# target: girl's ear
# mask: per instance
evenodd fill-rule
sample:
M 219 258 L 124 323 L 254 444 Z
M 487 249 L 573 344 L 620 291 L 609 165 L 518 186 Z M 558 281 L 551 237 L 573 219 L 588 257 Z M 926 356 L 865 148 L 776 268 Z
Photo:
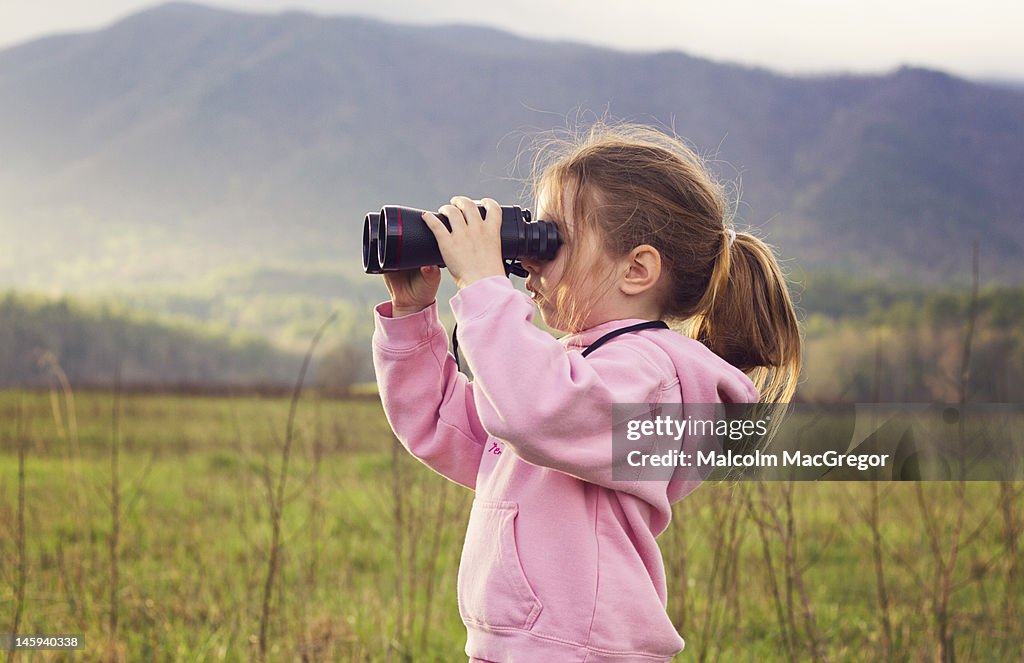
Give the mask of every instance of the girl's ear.
M 662 261 L 659 250 L 647 244 L 643 244 L 634 248 L 623 260 L 623 276 L 620 282 L 620 290 L 626 295 L 636 295 L 644 292 L 656 285 L 661 275 Z

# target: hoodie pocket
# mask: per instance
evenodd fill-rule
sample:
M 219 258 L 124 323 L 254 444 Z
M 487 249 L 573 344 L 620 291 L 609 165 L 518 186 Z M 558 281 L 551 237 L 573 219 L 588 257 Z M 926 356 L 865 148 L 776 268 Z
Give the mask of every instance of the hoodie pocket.
M 515 502 L 482 500 L 475 500 L 472 507 L 458 574 L 458 592 L 460 613 L 464 621 L 494 627 L 531 629 L 541 611 L 542 605 L 530 586 L 523 571 L 516 545 L 515 528 L 518 506 Z

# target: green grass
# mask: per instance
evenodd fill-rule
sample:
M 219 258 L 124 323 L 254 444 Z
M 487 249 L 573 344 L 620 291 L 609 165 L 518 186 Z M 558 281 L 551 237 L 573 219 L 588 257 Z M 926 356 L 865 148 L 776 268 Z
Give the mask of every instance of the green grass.
M 88 648 L 63 660 L 246 661 L 254 658 L 271 539 L 265 470 L 276 480 L 287 415 L 288 399 L 123 395 L 118 418 L 121 505 L 116 637 L 110 638 L 112 395 L 77 393 L 78 451 L 64 426 L 56 424 L 49 393 L 0 392 L 0 631 L 8 631 L 17 603 L 18 442 L 26 443 L 25 502 L 27 581 L 20 632 L 83 632 Z M 267 660 L 461 661 L 465 636 L 456 605 L 455 579 L 471 494 L 427 470 L 404 452 L 392 455 L 393 440 L 378 402 L 370 399 L 322 400 L 307 394 L 300 404 L 284 505 L 282 562 L 272 596 Z M 677 661 L 789 661 L 769 585 L 773 572 L 786 592 L 782 535 L 767 533 L 773 564 L 766 563 L 758 530 L 745 505 L 749 493 L 763 516 L 772 508 L 782 518 L 784 484 L 747 484 L 707 484 L 676 506 L 676 520 L 661 538 L 669 579 L 669 611 L 689 646 Z M 823 655 L 832 661 L 880 660 L 881 632 L 870 533 L 859 511 L 868 504 L 870 484 L 808 483 L 792 485 L 795 553 Z M 957 661 L 1010 661 L 1020 655 L 1022 602 L 1007 580 L 1014 560 L 1007 554 L 996 483 L 968 483 L 965 522 L 952 579 L 949 614 Z M 932 660 L 936 651 L 932 585 L 935 566 L 914 484 L 883 484 L 880 526 L 897 660 Z M 957 499 L 953 483 L 920 485 L 944 555 L 951 549 Z M 798 660 L 812 660 L 802 599 L 792 582 Z M 738 563 L 730 570 L 714 569 L 734 551 Z M 738 513 L 732 545 L 728 523 Z M 1017 487 L 1016 518 L 1024 510 Z M 18 660 L 62 660 L 41 655 Z

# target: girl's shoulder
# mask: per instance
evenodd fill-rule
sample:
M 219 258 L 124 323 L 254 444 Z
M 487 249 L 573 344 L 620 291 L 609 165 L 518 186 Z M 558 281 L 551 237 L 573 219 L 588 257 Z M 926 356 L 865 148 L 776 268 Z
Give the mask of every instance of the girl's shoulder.
M 688 402 L 757 402 L 759 395 L 748 375 L 715 353 L 702 343 L 673 330 L 656 330 L 645 338 L 648 356 L 660 354 L 681 383 L 683 401 Z
M 676 366 L 669 353 L 664 350 L 659 343 L 654 341 L 654 335 L 664 333 L 675 333 L 658 329 L 620 335 L 602 346 L 591 355 L 590 359 L 606 360 L 628 366 L 635 371 L 642 371 L 656 375 L 662 385 L 669 385 L 677 380 Z

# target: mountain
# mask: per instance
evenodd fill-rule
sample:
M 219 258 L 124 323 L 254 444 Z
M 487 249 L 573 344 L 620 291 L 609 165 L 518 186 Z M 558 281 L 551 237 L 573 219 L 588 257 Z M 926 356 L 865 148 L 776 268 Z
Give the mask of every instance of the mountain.
M 269 263 L 343 267 L 357 280 L 362 215 L 388 202 L 433 208 L 459 192 L 530 205 L 521 195 L 525 169 L 509 170 L 535 133 L 608 116 L 672 127 L 708 157 L 723 180 L 742 180 L 738 224 L 757 226 L 796 272 L 823 270 L 924 284 L 963 282 L 969 265 L 971 241 L 980 240 L 986 278 L 1024 283 L 1024 186 L 1024 93 L 912 67 L 877 76 L 791 77 L 672 53 L 633 54 L 562 42 L 535 41 L 472 26 L 412 27 L 353 17 L 326 17 L 294 12 L 258 16 L 174 2 L 137 14 L 100 31 L 43 38 L 0 53 L 0 286 L 65 291 L 187 284 L 225 266 Z

